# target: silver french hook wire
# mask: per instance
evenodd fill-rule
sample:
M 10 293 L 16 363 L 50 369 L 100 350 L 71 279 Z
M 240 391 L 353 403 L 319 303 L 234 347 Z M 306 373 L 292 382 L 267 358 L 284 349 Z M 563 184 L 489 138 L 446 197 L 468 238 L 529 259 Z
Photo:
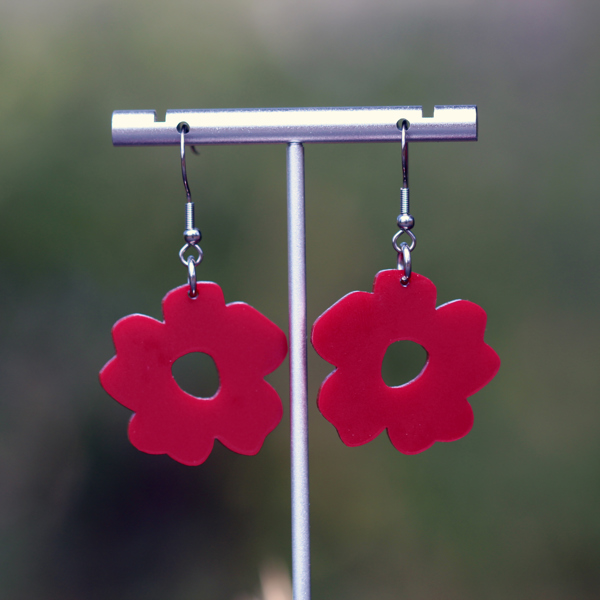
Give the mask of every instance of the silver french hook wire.
M 406 135 L 407 127 L 406 121 L 403 121 L 402 126 L 401 146 L 402 164 L 402 180 L 403 178 L 402 188 L 409 188 L 408 179 L 408 144 L 406 139 Z
M 185 134 L 189 132 L 189 126 L 185 123 L 180 123 L 177 128 L 180 133 L 180 152 L 182 177 L 187 199 L 186 206 L 186 227 L 184 234 L 185 245 L 179 250 L 179 257 L 181 261 L 188 268 L 188 283 L 190 288 L 189 293 L 190 298 L 195 298 L 197 294 L 196 266 L 202 261 L 203 253 L 201 248 L 197 244 L 202 238 L 201 232 L 195 227 L 195 212 L 188 181 L 185 156 Z M 193 248 L 197 251 L 198 257 L 194 259 L 191 255 L 186 259 L 184 255 L 189 248 Z M 191 148 L 197 153 L 193 147 Z
M 184 187 L 186 192 L 187 202 L 192 202 L 191 196 L 191 192 L 189 186 L 187 175 L 186 165 L 185 150 L 185 134 L 188 127 L 187 125 L 181 124 L 180 127 L 180 145 L 181 167 L 183 181 Z
M 416 243 L 416 238 L 411 230 L 414 225 L 414 219 L 410 213 L 410 195 L 408 177 L 408 145 L 406 134 L 408 127 L 407 121 L 403 119 L 401 129 L 401 154 L 402 176 L 402 185 L 400 190 L 401 200 L 401 213 L 397 219 L 397 224 L 400 230 L 393 236 L 392 244 L 398 255 L 397 269 L 405 272 L 401 279 L 401 283 L 405 286 L 409 283 L 412 271 L 411 258 L 411 252 L 415 249 Z M 405 241 L 398 244 L 398 240 L 402 234 L 406 234 L 412 240 L 409 246 Z

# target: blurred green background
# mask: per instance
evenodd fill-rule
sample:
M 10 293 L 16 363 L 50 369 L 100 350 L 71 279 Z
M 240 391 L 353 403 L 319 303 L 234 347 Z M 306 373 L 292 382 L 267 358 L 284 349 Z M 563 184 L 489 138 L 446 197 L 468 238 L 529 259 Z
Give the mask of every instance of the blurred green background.
M 600 598 L 600 415 L 598 277 L 600 38 L 598 31 L 600 8 L 596 0 L 349 0 L 274 1 L 3 0 L 0 11 L 0 596 L 10 600 L 181 599 L 226 600 L 257 590 L 259 567 L 272 558 L 290 562 L 288 362 L 269 378 L 283 398 L 287 415 L 255 458 L 236 455 L 219 445 L 205 464 L 194 469 L 136 451 L 125 437 L 129 412 L 103 393 L 96 374 L 113 353 L 110 326 L 122 316 L 138 311 L 159 318 L 161 297 L 186 279 L 178 259 L 185 203 L 176 148 L 112 148 L 109 123 L 113 109 L 156 109 L 161 121 L 167 108 L 228 108 L 293 106 L 422 105 L 428 117 L 436 104 L 478 104 L 480 121 L 478 143 L 411 145 L 412 206 L 419 243 L 413 267 L 436 283 L 440 302 L 467 297 L 488 311 L 487 339 L 504 361 L 496 379 L 472 399 L 476 426 L 467 438 L 408 457 L 395 452 L 384 434 L 365 447 L 347 449 L 315 407 L 316 389 L 331 367 L 310 351 L 311 482 L 314 598 L 331 600 L 526 599 L 563 600 Z M 203 147 L 200 157 L 188 156 L 188 171 L 205 253 L 200 276 L 221 284 L 227 301 L 246 301 L 288 330 L 284 146 Z M 306 147 L 309 322 L 349 290 L 370 290 L 376 271 L 396 265 L 390 239 L 396 230 L 401 177 L 398 145 L 311 145 Z

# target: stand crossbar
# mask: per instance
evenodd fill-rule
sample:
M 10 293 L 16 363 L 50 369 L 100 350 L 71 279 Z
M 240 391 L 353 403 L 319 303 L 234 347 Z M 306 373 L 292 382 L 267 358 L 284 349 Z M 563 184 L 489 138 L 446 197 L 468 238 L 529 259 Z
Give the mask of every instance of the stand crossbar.
M 406 119 L 410 124 L 407 134 L 407 141 L 477 141 L 477 106 L 435 106 L 432 118 L 423 117 L 422 107 L 399 107 L 292 108 L 224 110 L 168 110 L 164 122 L 156 122 L 156 112 L 152 110 L 136 111 L 114 111 L 112 123 L 113 145 L 178 145 L 180 141 L 176 126 L 185 121 L 191 129 L 186 135 L 186 143 L 193 145 L 212 144 L 318 142 L 399 142 L 402 134 L 397 124 Z
M 184 141 L 190 145 L 260 143 L 287 143 L 289 307 L 291 454 L 292 519 L 292 563 L 294 600 L 310 600 L 310 530 L 309 507 L 308 431 L 305 204 L 304 189 L 304 143 L 363 142 L 400 142 L 403 119 L 411 124 L 405 135 L 408 141 L 477 141 L 477 106 L 436 106 L 432 118 L 423 117 L 421 106 L 402 107 L 304 108 L 201 110 L 168 110 L 164 122 L 156 122 L 156 111 L 114 111 L 112 121 L 112 139 L 115 146 L 179 145 L 181 136 L 176 127 L 184 121 L 190 127 Z

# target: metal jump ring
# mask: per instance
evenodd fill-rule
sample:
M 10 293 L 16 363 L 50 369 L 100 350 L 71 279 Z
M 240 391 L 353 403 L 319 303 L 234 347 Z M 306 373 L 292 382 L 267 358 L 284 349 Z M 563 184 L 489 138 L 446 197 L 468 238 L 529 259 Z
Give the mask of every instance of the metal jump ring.
M 198 259 L 193 259 L 196 266 L 202 261 L 203 255 L 203 251 L 198 245 L 186 243 L 179 251 L 179 256 L 181 261 L 184 266 L 188 265 L 189 258 L 193 258 L 190 256 L 188 259 L 184 258 L 184 254 L 188 248 L 195 248 L 198 253 Z
M 402 242 L 400 245 L 400 251 L 398 254 L 398 259 L 397 266 L 398 270 L 404 271 L 404 274 L 400 281 L 405 285 L 409 282 L 411 276 L 412 270 L 411 250 L 406 242 Z
M 187 264 L 188 270 L 188 282 L 190 289 L 188 294 L 190 298 L 195 298 L 197 295 L 197 288 L 196 269 L 195 271 L 196 264 L 193 257 L 189 255 Z
M 397 240 L 401 235 L 406 233 L 410 237 L 412 241 L 408 249 L 412 252 L 416 246 L 416 237 L 412 231 L 407 229 L 400 229 L 394 236 L 392 241 L 394 249 L 399 253 L 402 252 L 401 246 L 398 245 Z

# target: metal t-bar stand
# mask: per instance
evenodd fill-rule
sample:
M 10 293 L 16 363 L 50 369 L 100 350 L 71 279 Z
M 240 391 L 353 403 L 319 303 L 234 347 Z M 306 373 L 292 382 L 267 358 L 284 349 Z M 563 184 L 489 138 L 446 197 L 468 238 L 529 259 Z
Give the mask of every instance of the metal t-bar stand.
M 306 277 L 304 175 L 304 159 L 303 142 L 400 142 L 402 133 L 402 123 L 406 120 L 410 125 L 406 133 L 406 141 L 477 141 L 477 110 L 475 106 L 436 106 L 432 118 L 423 117 L 421 107 L 405 107 L 305 108 L 218 110 L 168 110 L 164 122 L 156 122 L 156 111 L 114 111 L 112 122 L 113 145 L 180 145 L 180 135 L 176 127 L 184 121 L 190 127 L 184 141 L 190 145 L 256 143 L 288 143 L 287 162 L 288 215 L 289 306 L 291 434 L 292 536 L 293 588 L 295 600 L 310 600 L 310 550 L 308 438 Z

